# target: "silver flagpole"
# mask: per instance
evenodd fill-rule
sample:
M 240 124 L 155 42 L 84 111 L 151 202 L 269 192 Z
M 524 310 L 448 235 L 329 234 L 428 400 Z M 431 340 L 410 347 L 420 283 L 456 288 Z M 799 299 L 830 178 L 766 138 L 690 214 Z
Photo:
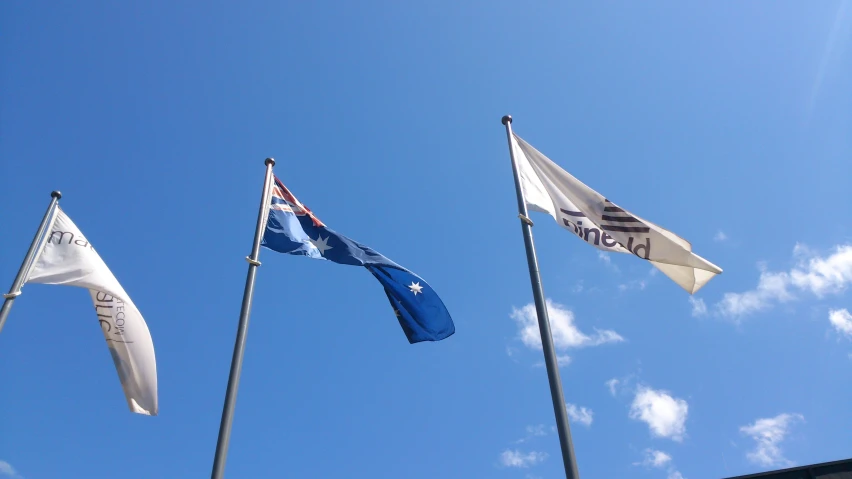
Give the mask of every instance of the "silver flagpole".
M 272 171 L 275 161 L 272 157 L 265 160 L 266 170 L 263 190 L 251 255 L 246 258 L 249 264 L 234 350 L 231 365 L 225 400 L 220 425 L 211 479 L 219 479 L 223 478 L 239 382 L 245 348 L 246 338 L 257 267 L 261 265 L 258 259 L 261 242 L 266 224 L 273 175 Z
M 37 254 L 39 244 L 48 226 L 49 220 L 57 206 L 62 194 L 58 191 L 51 192 L 51 201 L 43 218 L 35 236 L 27 252 L 24 260 L 18 272 L 8 293 L 3 295 L 4 299 L 3 305 L 0 309 L 0 332 L 2 330 L 14 301 L 21 293 L 21 289 L 28 273 Z
M 531 282 L 537 314 L 545 363 L 548 377 L 566 477 L 568 479 L 575 479 L 579 478 L 564 397 L 551 332 L 533 239 L 531 227 L 533 223 L 528 217 L 527 207 L 522 192 L 517 162 L 512 144 L 512 118 L 509 114 L 501 118 L 506 129 L 513 170 L 519 212 L 518 216 L 521 221 Z

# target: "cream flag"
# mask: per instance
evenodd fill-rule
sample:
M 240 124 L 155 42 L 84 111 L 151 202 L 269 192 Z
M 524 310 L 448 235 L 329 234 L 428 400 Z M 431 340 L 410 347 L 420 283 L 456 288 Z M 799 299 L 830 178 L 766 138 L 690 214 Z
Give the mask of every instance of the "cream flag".
M 610 201 L 575 178 L 514 133 L 511 140 L 514 155 L 519 171 L 522 192 L 528 208 L 549 214 L 563 227 L 589 244 L 601 250 L 622 253 L 629 253 L 646 260 L 691 294 L 696 292 L 722 270 L 715 265 L 693 253 L 689 242 L 669 231 L 637 216 Z
M 66 214 L 58 207 L 33 266 L 28 274 L 27 282 L 75 286 L 88 289 L 94 304 L 98 320 L 114 363 L 129 407 L 132 412 L 147 415 L 158 415 L 157 379 L 155 355 L 151 336 L 143 317 L 122 287 L 90 243 Z

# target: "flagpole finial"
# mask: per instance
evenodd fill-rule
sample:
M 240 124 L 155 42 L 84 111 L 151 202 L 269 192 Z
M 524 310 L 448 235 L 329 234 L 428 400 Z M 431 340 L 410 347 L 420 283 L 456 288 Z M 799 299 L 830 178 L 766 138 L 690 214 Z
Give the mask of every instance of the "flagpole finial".
M 58 199 L 60 199 L 62 195 L 60 191 L 56 190 L 55 190 L 51 192 L 51 197 Z
M 505 125 L 512 122 L 512 116 L 510 115 L 506 115 L 502 117 L 502 124 Z
M 265 165 L 270 166 L 270 165 L 273 166 L 275 165 L 275 161 L 274 159 L 270 157 L 271 158 L 266 158 L 265 163 Z

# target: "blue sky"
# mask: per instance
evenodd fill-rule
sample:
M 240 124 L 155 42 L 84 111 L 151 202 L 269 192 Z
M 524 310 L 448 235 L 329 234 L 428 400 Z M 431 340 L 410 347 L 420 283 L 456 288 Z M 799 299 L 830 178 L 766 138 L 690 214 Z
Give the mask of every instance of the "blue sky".
M 532 6 L 499 0 L 462 2 L 215 3 L 4 2 L 0 8 L 0 199 L 3 229 L 0 271 L 10 283 L 54 188 L 63 191 L 62 207 L 92 242 L 144 315 L 153 336 L 158 361 L 160 416 L 131 415 L 84 290 L 28 284 L 0 336 L 0 478 L 206 477 L 210 472 L 266 156 L 277 158 L 276 175 L 331 228 L 371 247 L 420 275 L 439 293 L 455 319 L 457 334 L 440 343 L 408 345 L 377 282 L 361 269 L 263 251 L 227 468 L 228 477 L 557 478 L 563 475 L 541 351 L 526 332 L 531 296 L 501 115 L 512 113 L 516 132 L 575 176 L 621 205 L 691 241 L 696 252 L 726 270 L 693 298 L 636 257 L 602 257 L 539 213 L 534 231 L 557 344 L 581 478 L 715 478 L 849 457 L 852 423 L 852 226 L 845 211 L 852 202 L 852 1 L 704 4 L 676 2 L 540 2 Z

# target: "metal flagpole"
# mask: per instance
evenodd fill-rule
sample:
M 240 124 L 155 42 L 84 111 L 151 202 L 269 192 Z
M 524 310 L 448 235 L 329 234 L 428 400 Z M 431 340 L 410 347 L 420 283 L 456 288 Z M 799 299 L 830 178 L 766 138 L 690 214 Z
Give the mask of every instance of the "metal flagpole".
M 16 276 L 10 289 L 9 293 L 3 295 L 4 299 L 3 305 L 0 309 L 0 332 L 2 330 L 14 301 L 21 293 L 21 289 L 38 251 L 38 246 L 48 226 L 49 220 L 58 204 L 61 194 L 58 190 L 51 192 L 51 201 L 43 218 L 35 236 L 27 252 L 24 260 Z
M 512 118 L 509 114 L 501 118 L 506 129 L 517 197 L 519 214 L 523 233 L 531 282 L 538 320 L 544 357 L 550 388 L 565 471 L 567 479 L 575 479 L 579 478 L 566 408 L 548 316 L 531 229 L 533 223 L 528 217 L 527 207 L 522 193 L 517 162 L 512 144 Z
M 249 265 L 236 338 L 220 425 L 211 479 L 223 479 L 232 423 L 245 347 L 248 324 L 254 288 L 257 267 L 261 264 L 258 259 L 261 242 L 266 223 L 269 206 L 269 200 L 273 175 L 272 171 L 275 161 L 272 157 L 265 160 L 266 170 L 263 190 L 251 255 L 246 258 Z

